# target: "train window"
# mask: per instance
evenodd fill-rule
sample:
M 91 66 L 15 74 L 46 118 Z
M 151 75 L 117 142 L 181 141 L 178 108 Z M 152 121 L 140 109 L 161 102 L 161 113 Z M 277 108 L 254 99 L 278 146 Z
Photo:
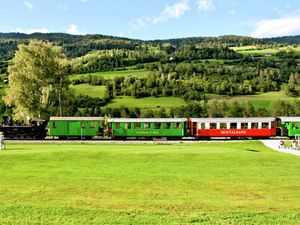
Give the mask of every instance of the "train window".
M 227 123 L 220 123 L 220 129 L 227 129 Z
M 56 120 L 55 122 L 54 120 L 53 124 L 53 128 L 57 128 L 57 124 L 58 125 Z
M 116 129 L 120 129 L 120 123 L 118 121 L 116 124 Z
M 145 123 L 144 125 L 144 129 L 150 129 L 150 123 Z
M 161 127 L 161 123 L 154 123 L 154 129 L 160 129 Z
M 230 123 L 230 129 L 237 129 L 237 123 Z
M 241 123 L 241 129 L 248 129 L 248 123 Z
M 216 129 L 217 128 L 217 124 L 215 123 L 210 123 L 210 129 Z
M 178 122 L 174 124 L 174 128 L 176 129 L 180 129 L 180 123 Z
M 267 122 L 263 122 L 262 125 L 263 130 L 264 129 L 268 129 L 269 127 L 269 123 Z
M 292 125 L 293 130 L 294 129 L 298 129 L 298 124 L 294 123 Z
M 140 129 L 141 127 L 141 123 L 134 123 L 134 128 L 136 129 Z
M 95 128 L 95 122 L 94 121 L 90 121 L 90 128 Z
M 201 129 L 206 129 L 205 124 L 206 123 L 201 123 Z
M 131 129 L 131 123 L 125 123 L 124 125 L 124 129 Z
M 171 123 L 169 122 L 168 121 L 165 125 L 165 129 L 170 129 L 171 127 Z
M 85 121 L 81 121 L 81 128 L 85 128 L 86 124 Z
M 258 123 L 251 123 L 251 128 L 254 129 L 258 129 Z

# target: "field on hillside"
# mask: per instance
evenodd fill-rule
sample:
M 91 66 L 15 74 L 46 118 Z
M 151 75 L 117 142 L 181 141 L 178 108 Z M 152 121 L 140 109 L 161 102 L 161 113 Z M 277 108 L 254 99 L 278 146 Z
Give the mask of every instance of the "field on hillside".
M 113 71 L 103 72 L 99 72 L 84 74 L 77 74 L 69 75 L 69 79 L 72 80 L 81 78 L 83 76 L 89 76 L 87 75 L 96 76 L 101 76 L 108 79 L 112 79 L 116 77 L 122 77 L 122 76 L 126 77 L 130 75 L 135 76 L 143 77 L 147 77 L 149 73 L 149 71 L 145 69 L 141 69 L 139 70 L 129 70 Z
M 300 216 L 300 168 L 299 157 L 280 153 L 269 150 L 257 141 L 239 142 L 159 145 L 155 144 L 14 144 L 7 144 L 7 151 L 0 151 L 0 201 L 0 224 L 208 224 L 299 224 Z
M 107 105 L 107 107 L 116 108 L 122 106 L 130 107 L 149 108 L 153 108 L 164 106 L 162 107 L 167 108 L 174 107 L 184 105 L 186 104 L 184 100 L 180 98 L 174 97 L 153 97 L 137 98 L 129 96 L 118 96 L 116 99 L 112 100 L 112 102 Z
M 243 54 L 255 54 L 259 55 L 270 54 L 275 54 L 282 50 L 283 50 L 287 51 L 292 50 L 300 54 L 300 46 L 296 47 L 290 46 L 286 47 L 274 48 L 260 49 L 255 46 L 244 46 L 240 47 L 234 47 L 230 48 L 232 49 L 239 52 Z
M 268 109 L 270 107 L 271 103 L 278 100 L 289 101 L 300 100 L 300 98 L 295 98 L 287 96 L 283 91 L 278 92 L 258 93 L 254 95 L 235 96 L 233 97 L 226 97 L 214 94 L 209 94 L 205 95 L 210 99 L 212 100 L 214 99 L 218 100 L 233 101 L 244 102 L 249 101 L 254 107 L 255 108 L 264 108 Z
M 87 84 L 79 84 L 77 85 L 69 85 L 70 89 L 74 90 L 75 94 L 80 95 L 78 94 L 87 95 L 91 97 L 96 97 L 103 98 L 105 94 L 106 90 L 106 86 L 95 86 Z

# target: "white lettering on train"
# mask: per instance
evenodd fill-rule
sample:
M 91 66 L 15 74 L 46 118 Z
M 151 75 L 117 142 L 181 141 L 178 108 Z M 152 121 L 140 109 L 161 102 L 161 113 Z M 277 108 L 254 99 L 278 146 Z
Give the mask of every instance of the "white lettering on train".
M 245 131 L 231 130 L 224 130 L 226 131 L 221 131 L 221 134 L 234 134 L 232 135 L 237 134 L 247 134 L 247 132 Z

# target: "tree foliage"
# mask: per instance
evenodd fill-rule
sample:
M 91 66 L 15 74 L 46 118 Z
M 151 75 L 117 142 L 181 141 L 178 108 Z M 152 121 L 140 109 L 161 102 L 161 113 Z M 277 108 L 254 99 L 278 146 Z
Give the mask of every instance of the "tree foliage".
M 32 118 L 47 118 L 51 115 L 55 115 L 59 109 L 59 95 L 61 95 L 61 103 L 63 106 L 67 99 L 68 91 L 68 81 L 66 77 L 67 65 L 67 61 L 65 56 L 60 47 L 57 47 L 45 41 L 31 40 L 28 45 L 22 44 L 18 46 L 18 50 L 12 60 L 8 69 L 10 84 L 6 91 L 6 96 L 4 97 L 4 101 L 7 105 L 12 106 L 15 119 L 25 121 L 28 116 Z

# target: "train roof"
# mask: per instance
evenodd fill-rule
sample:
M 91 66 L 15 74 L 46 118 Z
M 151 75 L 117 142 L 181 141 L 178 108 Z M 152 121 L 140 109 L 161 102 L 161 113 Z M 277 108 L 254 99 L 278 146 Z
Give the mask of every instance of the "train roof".
M 249 118 L 191 118 L 192 123 L 193 122 L 204 123 L 213 123 L 222 122 L 226 123 L 228 122 L 232 123 L 243 122 L 272 122 L 276 120 L 276 118 L 274 117 L 251 117 Z
M 300 122 L 300 117 L 279 117 L 279 119 L 283 122 Z
M 103 121 L 104 119 L 104 117 L 50 117 L 50 121 L 97 121 L 95 120 Z
M 140 122 L 186 122 L 187 120 L 187 118 L 110 118 L 109 117 L 108 122 Z

